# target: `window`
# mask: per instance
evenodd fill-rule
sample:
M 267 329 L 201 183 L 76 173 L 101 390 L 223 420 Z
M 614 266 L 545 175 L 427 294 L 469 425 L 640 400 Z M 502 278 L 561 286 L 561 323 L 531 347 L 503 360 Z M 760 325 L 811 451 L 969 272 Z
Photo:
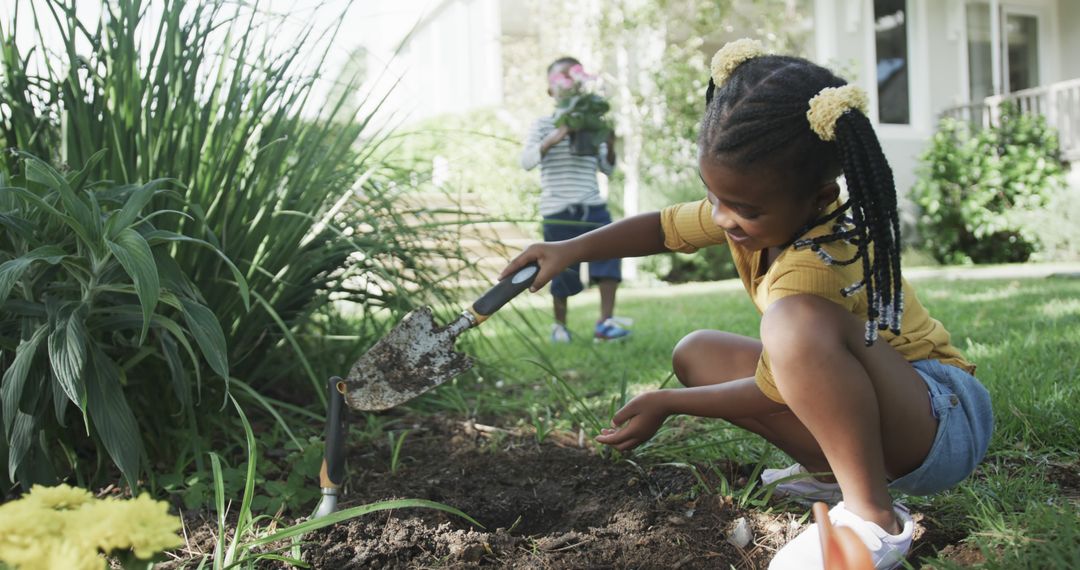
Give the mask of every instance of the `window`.
M 1007 82 L 1006 89 L 1011 92 L 1039 86 L 1038 28 L 1038 22 L 1035 16 L 1023 14 L 1009 13 L 1005 15 L 1002 46 L 1005 53 L 1004 61 L 1007 71 L 1006 78 Z
M 975 102 L 996 94 L 1007 93 L 1038 86 L 1040 82 L 1039 66 L 1040 62 L 1039 45 L 1039 13 L 1008 5 L 1001 6 L 998 14 L 1001 28 L 999 37 L 995 38 L 993 33 L 994 23 L 990 4 L 983 2 L 970 2 L 966 7 L 967 56 L 970 98 Z M 995 55 L 1000 56 L 999 77 L 995 77 L 994 60 Z
M 906 0 L 874 0 L 874 7 L 877 87 L 878 85 L 878 118 L 880 123 L 897 124 L 910 124 L 910 100 L 908 70 L 910 60 L 908 51 L 907 30 L 907 11 Z

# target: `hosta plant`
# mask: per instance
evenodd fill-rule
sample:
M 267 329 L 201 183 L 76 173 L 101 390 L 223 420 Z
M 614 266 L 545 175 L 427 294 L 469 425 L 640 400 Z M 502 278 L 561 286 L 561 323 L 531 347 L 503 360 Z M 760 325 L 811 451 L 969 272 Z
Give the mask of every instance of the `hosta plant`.
M 169 218 L 194 218 L 176 192 L 177 182 L 159 178 L 142 185 L 116 185 L 88 180 L 87 174 L 104 155 L 104 151 L 95 154 L 80 171 L 62 173 L 34 156 L 24 155 L 21 179 L 0 182 L 0 359 L 4 372 L 0 391 L 8 476 L 26 486 L 73 470 L 82 478 L 100 471 L 102 458 L 110 457 L 131 486 L 137 481 L 144 452 L 144 434 L 170 415 L 176 424 L 192 417 L 192 405 L 200 390 L 203 360 L 219 378 L 228 380 L 229 366 L 225 338 L 216 316 L 208 309 L 203 296 L 174 261 L 174 251 L 195 247 L 230 268 L 235 292 L 246 305 L 249 292 L 244 278 L 228 258 L 207 240 L 157 228 L 156 223 Z M 147 207 L 154 199 L 174 202 L 175 209 L 154 210 Z

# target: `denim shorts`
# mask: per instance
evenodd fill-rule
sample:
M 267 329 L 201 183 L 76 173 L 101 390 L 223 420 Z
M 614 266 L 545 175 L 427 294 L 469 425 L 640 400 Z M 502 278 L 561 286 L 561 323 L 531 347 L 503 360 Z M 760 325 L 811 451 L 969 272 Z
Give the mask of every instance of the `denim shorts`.
M 588 205 L 581 204 L 571 206 L 557 213 L 543 217 L 543 239 L 548 242 L 561 241 L 577 237 L 592 230 L 611 223 L 612 219 L 606 205 Z M 580 293 L 584 289 L 580 274 L 580 263 L 575 263 L 555 277 L 551 282 L 551 293 L 553 297 L 564 298 Z M 600 279 L 609 279 L 621 282 L 621 259 L 608 259 L 589 262 L 589 279 L 594 282 Z
M 989 393 L 976 378 L 960 368 L 929 359 L 911 363 L 927 384 L 932 412 L 939 422 L 932 446 L 923 464 L 913 471 L 891 482 L 888 487 L 911 495 L 929 495 L 949 489 L 971 474 L 985 455 L 993 432 L 994 422 Z

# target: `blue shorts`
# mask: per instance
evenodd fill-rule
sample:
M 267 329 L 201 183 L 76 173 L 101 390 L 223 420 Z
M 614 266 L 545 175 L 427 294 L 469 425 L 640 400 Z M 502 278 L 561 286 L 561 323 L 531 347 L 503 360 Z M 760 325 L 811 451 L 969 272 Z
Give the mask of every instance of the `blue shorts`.
M 592 230 L 611 223 L 612 219 L 606 205 L 573 205 L 562 211 L 543 217 L 543 237 L 546 242 L 562 241 L 577 237 Z M 580 275 L 580 264 L 576 263 L 570 266 L 551 281 L 551 293 L 554 298 L 565 298 L 579 293 L 584 289 Z M 592 282 L 603 279 L 621 281 L 621 259 L 608 259 L 589 262 L 589 277 Z
M 911 472 L 891 482 L 889 488 L 913 495 L 929 495 L 949 489 L 971 474 L 985 455 L 993 432 L 994 422 L 989 393 L 976 378 L 959 368 L 930 359 L 911 362 L 927 384 L 932 412 L 938 420 L 938 428 L 931 448 L 923 464 Z

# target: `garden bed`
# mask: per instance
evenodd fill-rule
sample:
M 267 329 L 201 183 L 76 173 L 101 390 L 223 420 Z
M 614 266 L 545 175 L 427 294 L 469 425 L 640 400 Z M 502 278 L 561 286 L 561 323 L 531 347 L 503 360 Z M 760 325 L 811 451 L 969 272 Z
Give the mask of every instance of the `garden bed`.
M 768 509 L 740 507 L 738 498 L 703 491 L 702 482 L 711 489 L 717 488 L 719 475 L 700 468 L 697 476 L 688 466 L 668 464 L 647 465 L 605 457 L 576 434 L 554 433 L 540 443 L 525 430 L 500 428 L 428 416 L 416 420 L 403 446 L 396 471 L 390 472 L 390 445 L 350 450 L 348 487 L 340 506 L 344 508 L 396 498 L 424 498 L 459 508 L 485 526 L 481 529 L 458 517 L 439 511 L 416 509 L 377 512 L 309 534 L 302 559 L 316 568 L 406 568 L 433 567 L 586 568 L 765 568 L 774 551 L 802 530 L 806 509 L 774 499 Z M 964 537 L 933 526 L 933 519 L 919 514 L 914 556 L 927 555 L 950 544 L 954 553 L 968 558 L 973 554 L 955 544 Z M 212 523 L 205 518 L 188 518 L 192 551 L 212 552 Z M 752 531 L 752 541 L 741 549 L 726 540 L 742 518 Z M 750 469 L 727 463 L 717 470 L 738 486 L 745 485 Z

